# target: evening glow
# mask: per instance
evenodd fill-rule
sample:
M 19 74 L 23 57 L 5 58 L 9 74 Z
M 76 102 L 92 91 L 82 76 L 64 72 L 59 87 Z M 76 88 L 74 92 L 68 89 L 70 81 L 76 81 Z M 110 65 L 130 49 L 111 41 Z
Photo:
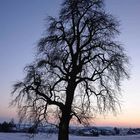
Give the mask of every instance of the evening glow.
M 21 80 L 24 76 L 23 70 L 26 65 L 30 63 L 33 59 L 35 54 L 35 47 L 38 40 L 41 36 L 46 26 L 45 21 L 46 16 L 56 16 L 62 0 L 52 0 L 48 2 L 45 0 L 40 1 L 28 0 L 0 0 L 0 15 L 1 19 L 0 24 L 0 122 L 13 118 L 17 120 L 16 108 L 10 108 L 9 105 L 11 98 L 12 85 L 18 80 Z M 96 119 L 93 120 L 93 125 L 105 126 L 132 127 L 140 127 L 140 89 L 139 85 L 140 81 L 140 38 L 140 15 L 139 17 L 140 9 L 140 0 L 105 0 L 106 10 L 117 18 L 120 22 L 120 29 L 121 33 L 119 37 L 117 38 L 125 48 L 126 52 L 130 58 L 130 73 L 131 78 L 127 81 L 127 80 L 123 81 L 122 86 L 122 96 L 120 96 L 121 105 L 121 109 L 116 116 L 110 114 L 103 116 L 98 115 Z

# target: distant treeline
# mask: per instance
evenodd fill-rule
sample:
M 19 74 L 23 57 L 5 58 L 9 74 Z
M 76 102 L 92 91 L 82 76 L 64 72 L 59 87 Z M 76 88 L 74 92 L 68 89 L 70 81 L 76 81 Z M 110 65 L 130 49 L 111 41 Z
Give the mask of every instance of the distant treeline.
M 35 128 L 35 127 L 31 125 L 27 125 L 23 124 L 22 126 L 22 124 L 18 124 L 14 123 L 14 119 L 12 119 L 12 120 L 8 122 L 6 121 L 5 121 L 2 123 L 0 123 L 0 132 L 14 132 L 25 133 L 29 133 L 34 134 L 32 133 L 37 133 L 37 128 Z
M 104 135 L 108 136 L 113 135 L 135 135 L 140 134 L 140 128 L 125 128 L 109 127 L 96 127 L 92 126 L 86 127 L 75 127 L 71 126 L 69 129 L 70 134 L 74 135 L 83 136 L 97 136 Z M 48 133 L 58 133 L 58 129 L 53 126 L 49 125 L 41 126 L 37 127 L 33 125 L 29 124 L 18 124 L 14 123 L 14 119 L 12 119 L 12 120 L 8 122 L 4 121 L 3 123 L 0 123 L 0 132 L 10 132 L 27 133 L 34 134 L 39 132 Z
M 14 129 L 16 126 L 13 120 L 12 120 L 9 122 L 4 121 L 3 123 L 0 123 L 0 132 L 14 132 Z

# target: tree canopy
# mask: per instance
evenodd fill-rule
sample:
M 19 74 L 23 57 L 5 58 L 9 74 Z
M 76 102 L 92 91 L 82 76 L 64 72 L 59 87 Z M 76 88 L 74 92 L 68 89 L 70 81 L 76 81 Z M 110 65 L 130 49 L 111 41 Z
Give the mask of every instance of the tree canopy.
M 81 124 L 87 122 L 89 118 L 93 116 L 96 111 L 102 112 L 111 111 L 115 111 L 116 107 L 119 103 L 118 95 L 120 92 L 120 84 L 123 79 L 129 77 L 127 70 L 128 62 L 128 58 L 122 46 L 115 39 L 116 35 L 119 34 L 119 23 L 115 18 L 104 10 L 104 4 L 102 0 L 65 0 L 62 5 L 58 18 L 50 17 L 48 19 L 49 25 L 45 34 L 40 40 L 37 46 L 37 54 L 34 62 L 25 68 L 26 74 L 24 80 L 16 83 L 14 86 L 14 92 L 15 98 L 12 103 L 18 105 L 20 118 L 23 119 L 25 118 L 31 120 L 36 123 L 45 122 L 59 124 L 59 140 L 68 140 L 68 127 L 71 120 L 73 118 L 77 119 Z

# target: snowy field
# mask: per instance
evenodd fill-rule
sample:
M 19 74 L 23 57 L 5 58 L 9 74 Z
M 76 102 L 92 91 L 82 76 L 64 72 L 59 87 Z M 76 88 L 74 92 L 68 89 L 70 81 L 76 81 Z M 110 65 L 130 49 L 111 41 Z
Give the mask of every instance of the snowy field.
M 50 137 L 49 137 L 44 134 L 37 134 L 34 138 L 30 138 L 30 136 L 26 134 L 22 133 L 0 133 L 0 140 L 57 140 L 57 136 L 55 135 L 54 135 Z M 91 137 L 86 137 L 74 136 L 70 136 L 70 140 L 140 140 L 140 135 L 132 135 L 130 136 L 107 136 Z

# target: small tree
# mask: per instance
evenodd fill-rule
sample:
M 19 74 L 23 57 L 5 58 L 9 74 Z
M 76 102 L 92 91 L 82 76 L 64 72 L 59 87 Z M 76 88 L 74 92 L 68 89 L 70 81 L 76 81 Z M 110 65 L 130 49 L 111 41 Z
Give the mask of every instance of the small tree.
M 115 135 L 119 135 L 120 133 L 120 129 L 116 127 L 114 127 Z
M 58 18 L 49 17 L 49 26 L 46 34 L 39 40 L 37 51 L 37 55 L 33 63 L 25 68 L 27 73 L 24 80 L 15 84 L 13 93 L 16 94 L 13 103 L 19 106 L 19 114 L 22 119 L 26 118 L 36 123 L 47 122 L 59 124 L 59 131 L 58 140 L 68 140 L 69 124 L 72 118 L 77 119 L 80 123 L 84 123 L 88 121 L 90 117 L 92 117 L 96 111 L 102 112 L 111 111 L 115 111 L 115 107 L 119 104 L 118 95 L 120 91 L 120 83 L 123 78 L 128 77 L 128 74 L 126 70 L 128 61 L 127 57 L 122 46 L 114 40 L 115 35 L 119 33 L 118 28 L 118 22 L 109 14 L 105 13 L 103 2 L 102 0 L 65 0 L 62 5 Z

